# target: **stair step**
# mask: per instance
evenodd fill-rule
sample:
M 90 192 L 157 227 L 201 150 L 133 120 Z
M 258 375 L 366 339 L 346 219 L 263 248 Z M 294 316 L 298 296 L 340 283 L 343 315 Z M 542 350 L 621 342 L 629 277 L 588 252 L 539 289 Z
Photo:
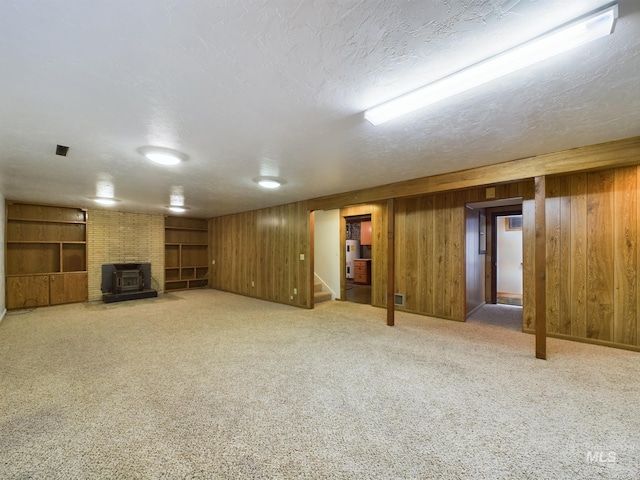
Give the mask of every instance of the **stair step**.
M 329 300 L 331 300 L 332 296 L 330 292 L 318 292 L 318 291 L 314 293 L 314 303 L 318 303 L 323 302 Z
M 322 283 L 320 282 L 315 282 L 314 285 L 314 292 L 321 292 L 322 290 Z

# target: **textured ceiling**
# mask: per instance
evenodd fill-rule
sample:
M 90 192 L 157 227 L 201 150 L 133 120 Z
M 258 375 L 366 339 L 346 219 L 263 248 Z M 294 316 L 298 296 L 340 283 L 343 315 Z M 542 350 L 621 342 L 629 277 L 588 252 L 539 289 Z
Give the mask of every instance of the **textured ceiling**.
M 491 56 L 605 4 L 606 0 L 442 0 L 438 1 L 340 0 L 125 0 L 1 0 L 0 5 L 0 191 L 9 199 L 92 207 L 98 182 L 113 184 L 119 210 L 163 213 L 172 191 L 183 191 L 189 216 L 210 217 L 504 161 L 547 152 L 640 135 L 640 1 L 619 0 L 619 18 L 613 35 L 394 121 L 374 127 L 363 119 L 363 110 Z M 166 146 L 186 153 L 190 160 L 178 166 L 164 167 L 151 164 L 135 150 L 144 145 Z M 252 180 L 259 175 L 279 176 L 287 182 L 277 191 L 263 190 Z M 68 157 L 55 156 L 56 143 L 70 146 Z

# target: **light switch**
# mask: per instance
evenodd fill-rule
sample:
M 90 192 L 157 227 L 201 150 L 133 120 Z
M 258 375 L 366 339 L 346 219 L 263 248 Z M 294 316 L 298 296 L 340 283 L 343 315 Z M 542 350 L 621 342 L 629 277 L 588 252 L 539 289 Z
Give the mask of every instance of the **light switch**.
M 300 255 L 300 260 L 303 261 L 304 261 L 305 257 L 305 256 L 302 252 Z

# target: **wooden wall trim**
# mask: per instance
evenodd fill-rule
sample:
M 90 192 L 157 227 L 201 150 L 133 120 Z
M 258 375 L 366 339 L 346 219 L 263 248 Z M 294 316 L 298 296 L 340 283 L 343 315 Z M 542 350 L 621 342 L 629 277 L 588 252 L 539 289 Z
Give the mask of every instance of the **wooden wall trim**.
M 640 163 L 640 136 L 632 138 L 570 149 L 456 172 L 431 176 L 333 195 L 307 200 L 309 210 L 325 210 L 396 198 L 407 197 L 516 181 L 544 175 L 552 175 L 600 169 L 626 165 L 634 165 Z

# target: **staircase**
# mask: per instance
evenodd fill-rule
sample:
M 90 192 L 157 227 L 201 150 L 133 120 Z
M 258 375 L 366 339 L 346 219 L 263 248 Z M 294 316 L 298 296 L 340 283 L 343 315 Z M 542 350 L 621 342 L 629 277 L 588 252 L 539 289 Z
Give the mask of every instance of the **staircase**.
M 322 283 L 318 282 L 314 282 L 314 304 L 316 304 L 324 301 L 331 300 L 332 296 L 330 292 L 328 292 L 322 291 Z

